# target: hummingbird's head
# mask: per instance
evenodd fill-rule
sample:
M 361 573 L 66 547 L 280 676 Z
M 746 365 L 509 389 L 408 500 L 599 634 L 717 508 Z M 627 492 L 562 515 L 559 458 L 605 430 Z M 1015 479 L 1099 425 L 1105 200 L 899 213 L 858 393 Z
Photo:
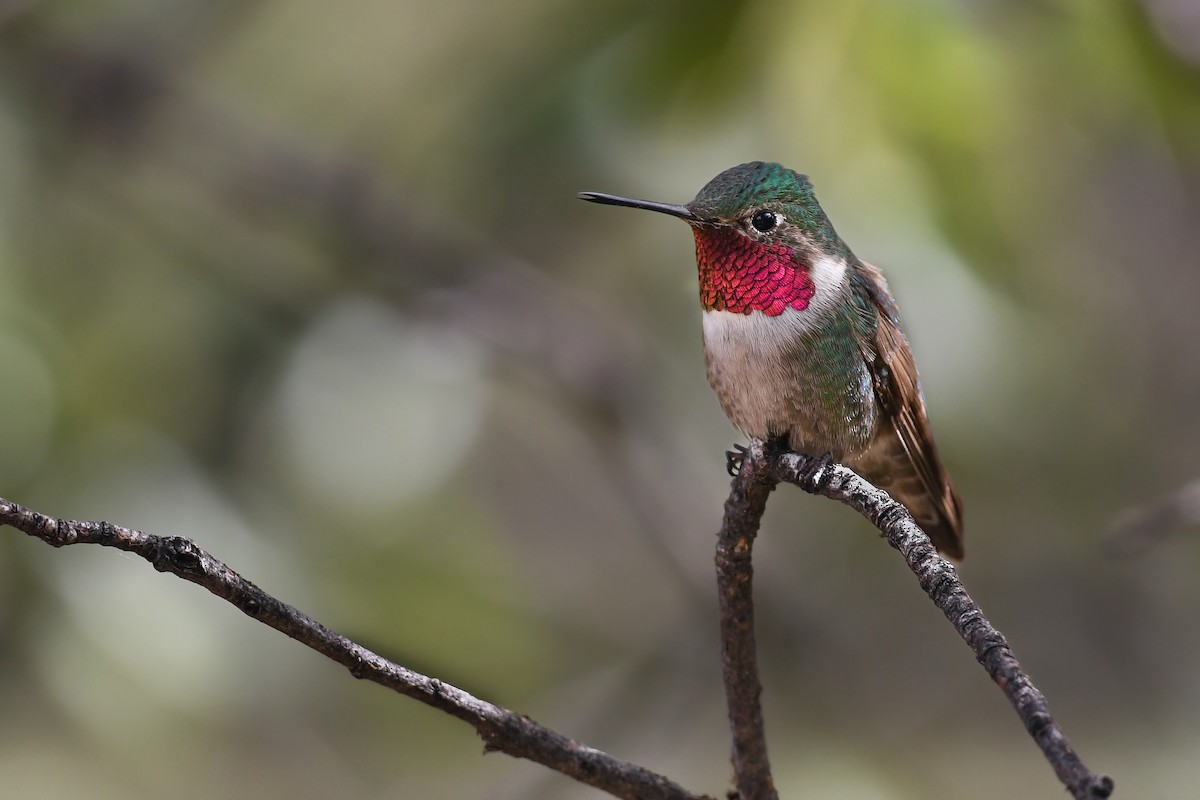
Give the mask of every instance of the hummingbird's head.
M 729 168 L 712 179 L 688 205 L 675 205 L 589 192 L 581 193 L 582 198 L 595 202 L 641 208 L 680 217 L 691 226 L 695 238 L 701 302 L 706 311 L 759 312 L 775 317 L 790 308 L 800 311 L 807 309 L 818 289 L 813 280 L 842 279 L 845 260 L 851 257 L 817 202 L 807 177 L 776 163 L 752 162 Z M 831 269 L 820 268 L 830 264 L 838 265 Z
M 709 181 L 686 207 L 699 220 L 710 225 L 736 227 L 752 239 L 786 242 L 798 247 L 820 251 L 833 250 L 838 243 L 836 234 L 816 199 L 809 178 L 777 163 L 751 162 L 727 169 Z

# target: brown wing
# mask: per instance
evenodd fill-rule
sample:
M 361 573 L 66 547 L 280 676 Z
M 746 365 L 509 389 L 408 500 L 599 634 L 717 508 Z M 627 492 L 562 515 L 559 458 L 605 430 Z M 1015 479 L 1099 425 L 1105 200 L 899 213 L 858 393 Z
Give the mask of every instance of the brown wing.
M 964 558 L 961 502 L 942 465 L 934 443 L 910 347 L 900 328 L 898 313 L 882 274 L 873 266 L 860 261 L 851 276 L 863 321 L 862 352 L 873 374 L 875 392 L 884 417 L 891 424 L 879 433 L 869 449 L 850 465 L 862 468 L 865 477 L 875 481 L 906 506 L 940 551 L 956 559 Z

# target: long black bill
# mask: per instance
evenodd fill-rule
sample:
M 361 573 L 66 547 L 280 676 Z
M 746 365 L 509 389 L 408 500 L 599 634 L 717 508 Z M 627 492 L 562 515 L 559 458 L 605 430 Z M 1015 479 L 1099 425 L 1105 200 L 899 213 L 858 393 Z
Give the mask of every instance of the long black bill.
M 628 207 L 649 210 L 677 217 L 689 222 L 700 222 L 699 218 L 692 213 L 686 206 L 664 203 L 595 192 L 580 192 L 578 196 L 582 199 L 592 202 L 603 204 Z

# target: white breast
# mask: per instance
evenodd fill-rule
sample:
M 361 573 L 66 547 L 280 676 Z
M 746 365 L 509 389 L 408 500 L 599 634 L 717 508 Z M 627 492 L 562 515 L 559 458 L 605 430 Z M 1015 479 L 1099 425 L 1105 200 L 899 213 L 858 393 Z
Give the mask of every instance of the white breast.
M 840 365 L 823 364 L 815 351 L 822 336 L 834 336 L 848 348 L 856 348 L 843 319 L 846 307 L 838 302 L 846 290 L 847 264 L 842 259 L 824 258 L 814 263 L 812 270 L 815 294 L 806 310 L 788 309 L 773 318 L 757 310 L 747 314 L 724 311 L 706 311 L 702 317 L 708 378 L 728 418 L 745 434 L 756 437 L 789 435 L 793 448 L 803 451 L 833 452 L 836 457 L 864 445 L 874 421 L 873 409 L 862 409 L 863 384 L 870 381 L 865 366 L 847 371 L 845 364 L 851 359 L 839 359 Z

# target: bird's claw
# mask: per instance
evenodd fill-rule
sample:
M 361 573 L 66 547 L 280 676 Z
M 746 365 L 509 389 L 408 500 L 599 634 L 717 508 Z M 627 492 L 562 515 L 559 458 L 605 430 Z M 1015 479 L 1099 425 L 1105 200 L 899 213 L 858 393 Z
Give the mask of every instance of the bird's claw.
M 819 492 L 828 480 L 829 476 L 829 468 L 834 462 L 832 454 L 827 452 L 818 456 L 811 457 L 799 472 L 801 485 L 813 492 Z
M 726 470 L 731 477 L 737 477 L 740 473 L 741 468 L 747 451 L 747 447 L 739 444 L 733 444 L 733 450 L 725 452 L 726 460 Z

